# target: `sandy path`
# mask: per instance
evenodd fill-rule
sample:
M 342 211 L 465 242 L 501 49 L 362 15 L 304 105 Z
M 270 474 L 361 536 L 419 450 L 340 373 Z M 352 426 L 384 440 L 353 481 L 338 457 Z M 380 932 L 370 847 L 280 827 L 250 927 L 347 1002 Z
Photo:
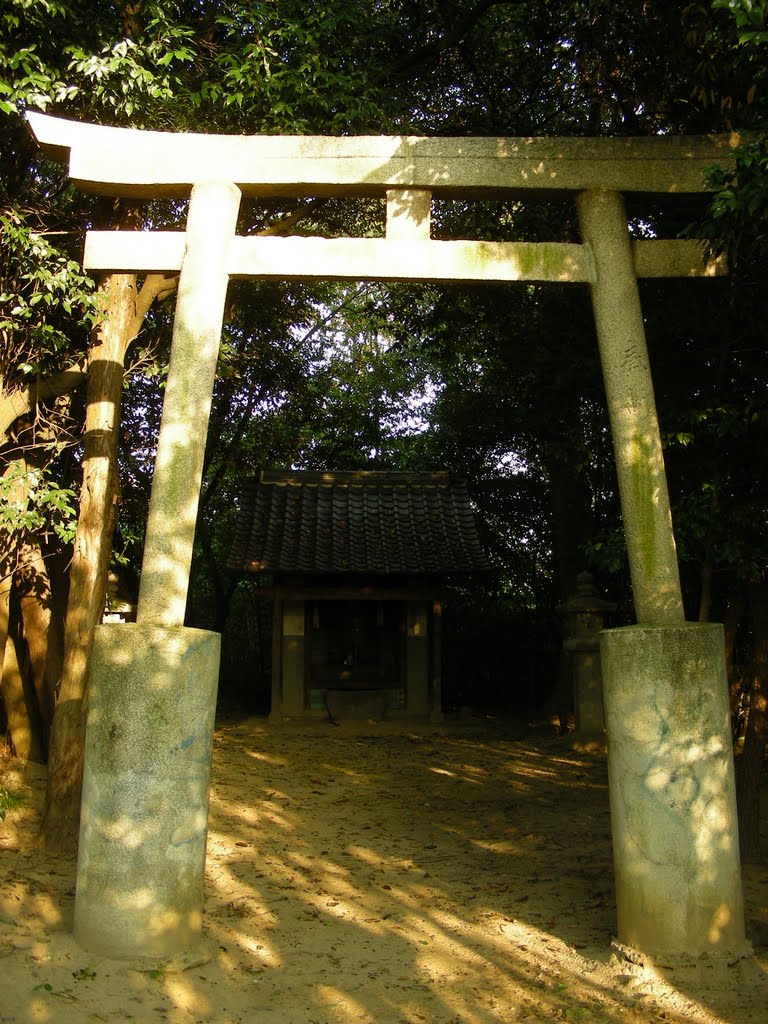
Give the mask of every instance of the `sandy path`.
M 71 860 L 44 857 L 31 845 L 42 799 L 43 773 L 39 767 L 0 762 L 0 774 L 26 797 L 23 812 L 13 812 L 0 829 L 0 1021 L 9 1024 L 139 1021 L 310 1024 L 501 1024 L 525 1022 L 748 1024 L 768 1022 L 768 949 L 760 945 L 754 960 L 702 983 L 629 972 L 610 958 L 614 917 L 605 757 L 579 752 L 547 730 L 527 731 L 492 722 L 399 735 L 384 726 L 270 730 L 262 720 L 224 723 L 217 731 L 206 878 L 205 939 L 200 955 L 148 971 L 83 953 L 70 937 L 75 871 Z M 768 885 L 764 868 L 745 871 L 746 908 L 757 940 L 768 938 Z

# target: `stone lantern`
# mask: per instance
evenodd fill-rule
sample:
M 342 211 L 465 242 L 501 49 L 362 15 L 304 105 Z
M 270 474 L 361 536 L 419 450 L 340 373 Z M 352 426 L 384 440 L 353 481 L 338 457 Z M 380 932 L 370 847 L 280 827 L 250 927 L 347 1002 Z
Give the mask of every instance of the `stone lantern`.
M 599 636 L 608 614 L 615 610 L 616 604 L 599 598 L 594 583 L 594 578 L 589 572 L 583 572 L 578 575 L 576 593 L 566 601 L 562 607 L 565 614 L 565 631 L 564 648 L 572 657 L 576 733 L 583 738 L 603 738 L 605 730 Z

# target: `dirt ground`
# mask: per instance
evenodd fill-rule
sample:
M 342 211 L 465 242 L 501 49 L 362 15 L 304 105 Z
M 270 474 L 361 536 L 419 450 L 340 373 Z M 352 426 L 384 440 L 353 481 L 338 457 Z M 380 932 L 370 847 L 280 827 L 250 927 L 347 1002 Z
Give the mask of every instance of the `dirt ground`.
M 580 750 L 545 726 L 534 728 L 488 719 L 397 733 L 377 725 L 270 728 L 262 718 L 222 722 L 216 735 L 206 878 L 204 942 L 194 955 L 156 964 L 115 962 L 81 951 L 70 936 L 75 884 L 74 861 L 46 856 L 33 846 L 45 781 L 41 766 L 0 761 L 0 784 L 22 794 L 25 804 L 0 823 L 0 1020 L 5 1024 L 79 1024 L 92 1021 L 214 1022 L 218 1024 L 500 1024 L 569 1021 L 585 1024 L 740 1024 L 768 1022 L 768 885 L 765 866 L 745 870 L 746 913 L 755 947 L 754 958 L 710 975 L 658 971 L 617 960 L 610 949 L 615 923 L 605 755 Z

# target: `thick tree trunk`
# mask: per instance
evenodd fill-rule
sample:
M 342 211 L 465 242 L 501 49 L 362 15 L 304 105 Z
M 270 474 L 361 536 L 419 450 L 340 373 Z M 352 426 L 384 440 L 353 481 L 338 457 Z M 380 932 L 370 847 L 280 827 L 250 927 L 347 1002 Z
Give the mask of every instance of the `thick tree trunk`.
M 748 599 L 753 629 L 754 652 L 749 712 L 742 755 L 738 767 L 737 788 L 741 853 L 744 861 L 757 861 L 760 856 L 760 783 L 768 736 L 768 584 L 756 583 L 748 586 Z
M 70 849 L 76 847 L 82 778 L 85 722 L 85 697 L 93 632 L 101 617 L 105 604 L 108 569 L 116 514 L 117 486 L 117 450 L 122 382 L 127 348 L 135 334 L 133 330 L 136 313 L 136 275 L 111 274 L 102 285 L 105 296 L 104 319 L 95 332 L 89 353 L 83 472 L 78 523 L 70 573 L 70 587 L 64 635 L 64 656 L 60 687 L 51 731 L 45 813 L 41 836 L 46 847 Z
M 55 637 L 56 625 L 52 613 L 52 593 L 48 571 L 38 542 L 28 537 L 20 544 L 17 580 L 24 636 L 29 655 L 32 679 L 40 719 L 43 743 L 47 751 L 49 745 L 50 731 L 55 705 L 55 691 L 61 668 L 57 642 Z
M 45 756 L 37 722 L 29 707 L 14 634 L 15 630 L 11 630 L 11 603 L 14 567 L 6 545 L 0 569 L 0 646 L 0 693 L 5 711 L 7 726 L 16 756 L 26 760 L 45 761 Z
M 9 634 L 6 638 L 0 687 L 11 740 L 16 756 L 24 760 L 44 762 L 45 758 L 38 719 L 34 712 L 34 701 L 30 702 L 28 693 L 24 684 L 24 676 L 18 656 L 18 651 L 14 637 Z
M 103 322 L 95 329 L 88 357 L 87 398 L 82 482 L 78 523 L 70 573 L 70 585 L 64 634 L 64 654 L 61 678 L 51 730 L 45 812 L 41 829 L 42 844 L 53 849 L 74 849 L 77 845 L 83 766 L 87 683 L 93 634 L 104 610 L 118 495 L 117 448 L 119 434 L 121 393 L 127 349 L 135 338 L 154 299 L 172 292 L 177 279 L 149 274 L 137 294 L 135 274 L 109 274 L 100 287 L 105 296 Z
M 18 562 L 18 552 L 19 534 L 15 531 L 2 531 L 0 535 L 0 655 L 5 649 L 5 642 L 8 634 L 10 598 Z M 19 471 L 23 465 L 23 460 L 13 459 L 3 467 L 2 478 L 14 481 L 6 499 L 10 504 L 16 506 L 19 516 L 26 511 L 28 502 L 21 475 Z M 0 660 L 0 670 L 3 665 Z
M 11 529 L 0 534 L 0 691 L 12 743 L 17 756 L 26 760 L 45 761 L 47 741 L 37 696 L 29 678 L 31 666 L 21 654 L 25 651 L 21 633 L 20 612 L 15 590 L 23 571 L 25 554 L 29 552 L 21 529 Z M 3 476 L 13 482 L 6 499 L 21 519 L 29 504 L 26 465 L 23 459 L 13 459 L 4 467 Z M 30 575 L 30 586 L 35 584 Z
M 0 680 L 2 680 L 5 654 L 9 630 L 10 600 L 13 576 L 12 569 L 8 555 L 7 546 L 0 541 Z

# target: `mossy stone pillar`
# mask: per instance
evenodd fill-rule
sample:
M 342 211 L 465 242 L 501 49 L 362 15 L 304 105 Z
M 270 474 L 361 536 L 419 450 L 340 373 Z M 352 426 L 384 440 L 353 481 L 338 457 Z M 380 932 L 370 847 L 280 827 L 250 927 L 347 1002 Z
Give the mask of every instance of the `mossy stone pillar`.
M 240 190 L 231 182 L 213 181 L 196 184 L 192 190 L 147 529 L 136 623 L 99 627 L 92 656 L 75 916 L 75 938 L 86 949 L 118 957 L 171 954 L 192 945 L 201 930 L 207 807 L 220 648 L 220 635 L 183 627 L 211 401 L 229 277 L 228 259 L 239 208 Z
M 698 957 L 704 954 L 740 955 L 748 950 L 744 927 L 729 708 L 722 625 L 689 623 L 676 627 L 635 626 L 604 631 L 600 638 L 609 754 L 609 776 L 619 940 L 646 953 Z
M 219 634 L 201 630 L 111 623 L 96 628 L 95 634 L 88 709 L 74 929 L 76 941 L 89 951 L 113 957 L 167 956 L 193 946 L 200 935 L 209 786 L 219 658 Z
M 232 182 L 211 181 L 193 186 L 186 229 L 186 248 L 179 280 L 170 359 L 152 486 L 136 621 L 169 626 L 183 625 L 210 413 L 229 277 L 228 260 L 230 244 L 234 237 L 241 193 Z
M 607 191 L 589 191 L 576 197 L 583 242 L 588 248 L 593 266 L 590 288 L 610 421 L 637 622 L 676 624 L 685 621 L 661 441 L 641 307 L 624 204 L 619 193 Z
M 590 288 L 611 426 L 621 504 L 638 626 L 602 632 L 601 649 L 618 916 L 618 940 L 652 955 L 680 956 L 746 951 L 722 626 L 685 623 L 664 463 L 642 315 L 623 198 L 613 191 L 588 191 L 576 197 L 583 240 L 592 261 Z

